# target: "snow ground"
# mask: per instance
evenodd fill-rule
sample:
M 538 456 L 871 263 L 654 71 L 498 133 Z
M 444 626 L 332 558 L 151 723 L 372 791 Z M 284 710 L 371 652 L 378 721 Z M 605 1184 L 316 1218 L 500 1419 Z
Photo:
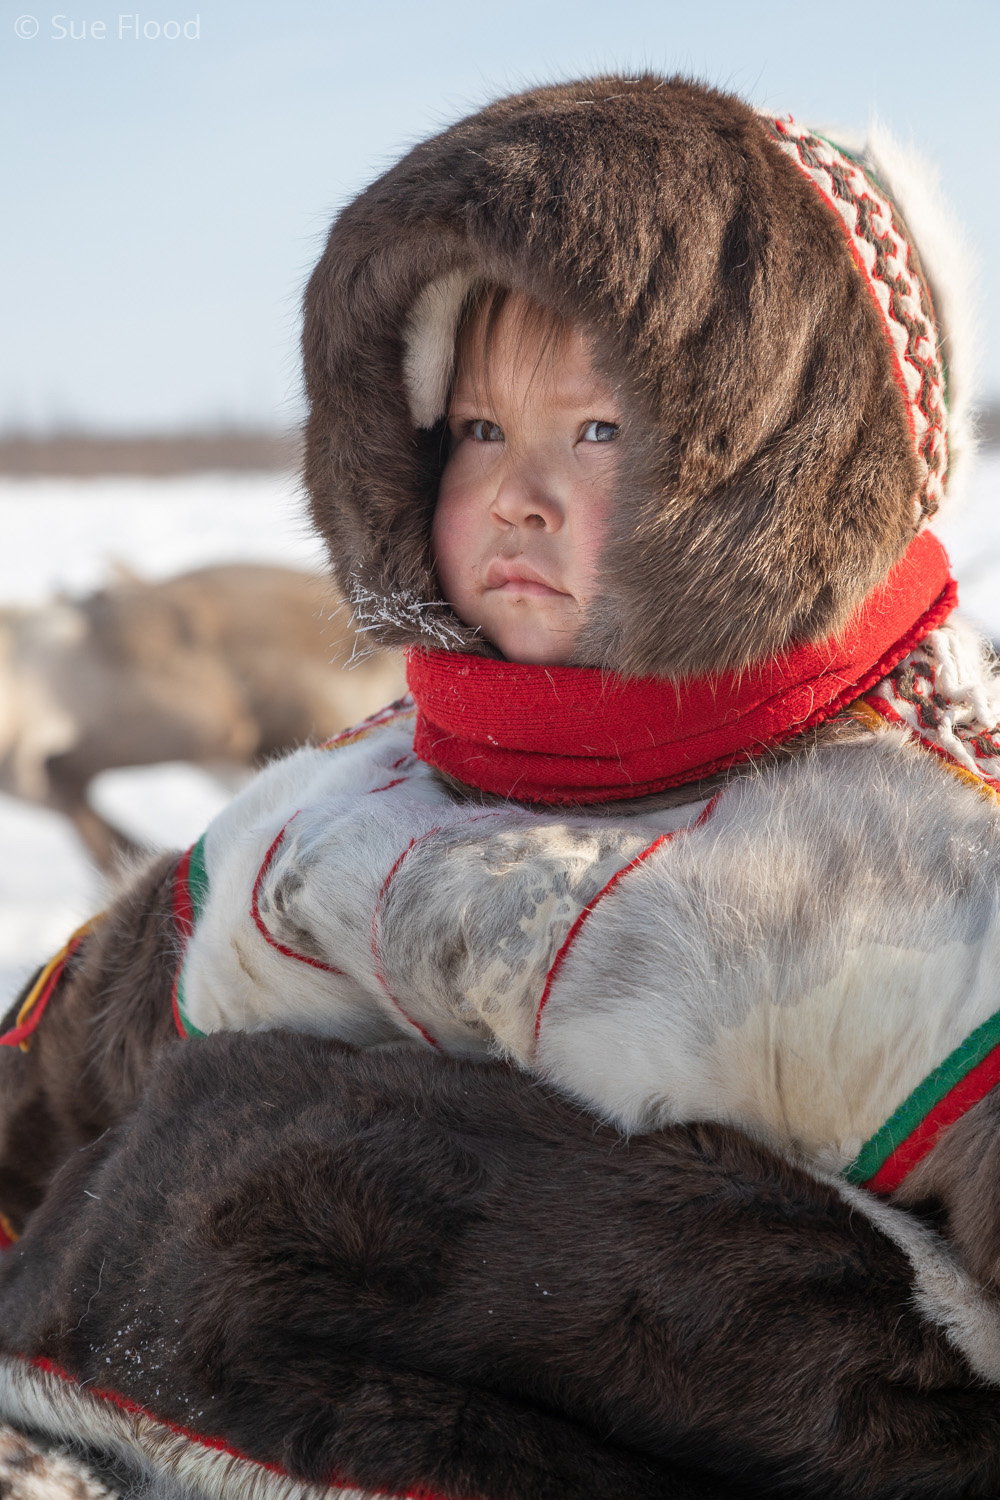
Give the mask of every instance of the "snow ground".
M 215 562 L 258 561 L 320 568 L 323 552 L 311 534 L 296 480 L 289 475 L 197 475 L 166 480 L 132 479 L 0 481 L 0 605 L 39 603 L 56 592 L 80 593 L 101 585 L 117 563 L 152 579 Z M 100 906 L 103 894 L 100 877 L 92 870 L 70 827 L 58 815 L 0 796 L 0 1013 L 31 970 L 60 946 L 71 929 Z M 232 792 L 196 767 L 170 765 L 105 773 L 94 787 L 95 804 L 135 837 L 167 847 L 190 844 Z M 1000 451 L 981 456 L 962 510 L 936 528 L 949 548 L 962 593 L 962 611 L 1000 641 Z
M 155 580 L 198 566 L 222 562 L 264 562 L 321 569 L 324 553 L 311 532 L 295 477 L 278 474 L 208 474 L 168 479 L 114 478 L 87 480 L 0 481 L 0 606 L 38 604 L 59 591 L 80 595 L 102 585 L 120 566 Z M 101 905 L 104 889 L 68 824 L 58 815 L 0 795 L 0 1014 L 33 968 L 58 948 L 75 926 Z M 194 766 L 168 765 L 106 773 L 95 781 L 92 794 L 97 809 L 135 837 L 165 848 L 192 842 L 231 795 L 231 789 Z

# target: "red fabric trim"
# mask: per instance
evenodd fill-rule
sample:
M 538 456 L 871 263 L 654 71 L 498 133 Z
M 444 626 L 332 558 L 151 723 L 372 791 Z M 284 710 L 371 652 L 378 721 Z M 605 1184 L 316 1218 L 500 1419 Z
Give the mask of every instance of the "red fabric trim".
M 381 967 L 378 946 L 378 934 L 379 920 L 385 896 L 393 879 L 406 858 L 415 846 L 440 831 L 440 827 L 435 826 L 419 837 L 413 837 L 396 859 L 382 883 L 374 907 L 371 925 L 371 950 L 375 977 L 396 1009 L 408 1024 L 416 1030 L 429 1046 L 438 1051 L 442 1050 L 436 1039 L 407 1012 L 389 987 Z M 496 812 L 474 816 L 466 821 L 472 823 L 499 816 Z
M 795 146 L 797 163 L 802 174 L 816 191 L 832 213 L 840 230 L 853 260 L 876 307 L 890 356 L 893 379 L 902 397 L 905 417 L 912 445 L 919 459 L 912 398 L 907 387 L 900 360 L 884 310 L 874 289 L 874 280 L 859 252 L 854 236 L 842 216 L 836 203 L 814 178 L 800 158 L 794 137 L 790 136 L 780 119 L 775 119 L 774 126 Z M 870 203 L 876 202 L 866 193 L 863 197 Z M 907 268 L 909 269 L 909 245 L 907 244 Z M 883 241 L 889 239 L 888 234 L 882 236 Z
M 76 1388 L 83 1397 L 103 1401 L 128 1414 L 142 1417 L 195 1445 L 225 1454 L 253 1466 L 308 1487 L 309 1481 L 296 1478 L 281 1465 L 253 1458 L 224 1440 L 200 1434 L 191 1429 L 163 1418 L 141 1404 L 110 1389 L 82 1385 L 78 1379 L 62 1367 L 44 1357 L 13 1356 L 23 1363 Z M 334 1472 L 321 1482 L 333 1489 L 340 1488 L 396 1497 L 400 1491 L 380 1489 L 369 1484 L 361 1484 L 352 1477 Z M 404 1492 L 415 1500 L 444 1500 L 434 1492 L 417 1488 L 409 1488 Z
M 566 955 L 593 909 L 616 884 L 663 845 L 671 841 L 680 834 L 687 833 L 707 822 L 717 803 L 721 794 L 715 794 L 692 824 L 661 835 L 624 866 L 613 874 L 605 885 L 581 911 L 570 928 L 548 972 L 536 1015 L 534 1032 L 536 1044 L 539 1038 L 542 1014 L 548 1000 L 552 986 L 563 964 Z
M 188 883 L 188 876 L 193 849 L 192 845 L 181 857 L 175 870 L 172 894 L 172 912 L 175 928 L 182 939 L 187 942 L 193 934 L 194 928 L 193 910 Z
M 978 778 L 1000 796 L 1000 780 L 977 768 L 974 772 L 948 753 L 943 747 L 934 743 L 923 735 L 890 704 L 876 693 L 865 695 L 865 703 L 889 723 L 902 727 L 926 749 L 934 754 L 951 766 L 959 768 Z
M 66 1370 L 44 1356 L 32 1358 L 25 1358 L 24 1362 L 75 1387 L 88 1397 L 104 1401 L 129 1414 L 143 1416 L 169 1431 L 203 1447 L 222 1452 L 248 1463 L 286 1477 L 288 1472 L 277 1464 L 263 1462 L 252 1458 L 223 1440 L 205 1436 L 157 1415 L 142 1405 L 112 1390 L 93 1386 L 81 1387 L 79 1380 Z
M 524 802 L 554 805 L 583 804 L 641 796 L 700 779 L 754 757 L 828 719 L 874 685 L 953 610 L 958 598 L 944 549 L 930 531 L 918 534 L 887 580 L 868 597 L 841 636 L 816 645 L 804 645 L 741 672 L 676 682 L 659 679 L 628 680 L 592 669 L 530 666 L 441 651 L 408 652 L 407 678 L 418 707 L 414 749 L 423 761 L 467 784 Z
M 46 1006 L 58 985 L 64 971 L 69 953 L 53 972 L 25 1022 L 10 1029 L 0 1037 L 0 1046 L 16 1046 L 29 1037 L 36 1029 Z
M 0 1046 L 16 1046 L 25 1041 L 36 1029 L 47 1005 L 58 986 L 69 960 L 79 947 L 86 933 L 82 933 L 68 943 L 61 960 L 51 973 L 42 991 L 34 1002 L 26 1020 L 10 1029 L 0 1037 Z
M 0 1254 L 13 1246 L 17 1241 L 18 1236 L 10 1232 L 7 1224 L 2 1214 L 0 1214 Z
M 1000 1046 L 997 1046 L 952 1088 L 893 1152 L 874 1175 L 862 1185 L 868 1190 L 884 1196 L 895 1191 L 910 1172 L 935 1146 L 942 1132 L 955 1123 L 1000 1082 Z
M 286 946 L 273 937 L 262 918 L 259 909 L 259 894 L 263 881 L 290 824 L 299 815 L 300 809 L 288 819 L 268 849 L 258 872 L 253 886 L 251 898 L 251 916 L 258 930 L 268 944 L 284 956 L 333 975 L 343 975 L 343 971 L 332 965 L 308 955 L 299 953 Z
M 383 881 L 378 894 L 373 912 L 371 926 L 371 951 L 375 976 L 393 1005 L 404 1019 L 423 1039 L 433 1050 L 440 1051 L 440 1045 L 428 1031 L 409 1015 L 389 987 L 381 966 L 378 948 L 378 932 L 379 918 L 384 897 L 393 878 L 409 853 L 416 844 L 439 830 L 436 826 L 418 839 L 413 837 L 407 846 L 397 857 Z
M 413 713 L 413 707 L 407 698 L 402 698 L 382 708 L 356 725 L 344 729 L 318 745 L 319 750 L 335 750 L 344 743 L 363 738 L 373 729 L 400 717 Z

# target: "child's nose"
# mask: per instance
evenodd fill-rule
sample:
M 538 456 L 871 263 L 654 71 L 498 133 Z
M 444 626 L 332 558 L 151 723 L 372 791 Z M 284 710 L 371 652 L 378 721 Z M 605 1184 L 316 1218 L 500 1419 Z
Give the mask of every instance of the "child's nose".
M 543 488 L 527 483 L 515 476 L 507 476 L 499 483 L 491 509 L 491 515 L 498 524 L 505 527 L 511 526 L 550 531 L 556 531 L 562 523 L 562 510 L 556 499 L 546 493 Z

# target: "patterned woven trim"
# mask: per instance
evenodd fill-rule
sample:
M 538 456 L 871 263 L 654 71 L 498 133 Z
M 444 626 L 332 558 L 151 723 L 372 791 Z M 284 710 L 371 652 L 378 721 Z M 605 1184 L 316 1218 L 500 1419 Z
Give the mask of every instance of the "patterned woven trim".
M 775 139 L 836 213 L 855 261 L 868 284 L 886 327 L 897 381 L 902 394 L 921 475 L 919 502 L 923 519 L 935 514 L 943 499 L 948 460 L 945 376 L 930 293 L 900 216 L 889 197 L 857 161 L 829 141 L 788 119 L 766 119 L 765 123 Z
M 974 704 L 955 702 L 942 690 L 940 665 L 935 656 L 933 634 L 913 650 L 854 706 L 874 710 L 881 720 L 906 729 L 914 740 L 940 757 L 956 775 L 995 801 L 1000 799 L 1000 725 L 988 725 L 983 719 L 992 717 L 983 703 L 978 712 Z

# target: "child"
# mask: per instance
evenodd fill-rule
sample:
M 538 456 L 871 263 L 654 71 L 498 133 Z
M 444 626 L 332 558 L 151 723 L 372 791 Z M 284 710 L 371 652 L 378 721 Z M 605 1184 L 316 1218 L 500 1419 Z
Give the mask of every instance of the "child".
M 307 291 L 304 347 L 310 410 L 306 472 L 315 520 L 370 639 L 408 647 L 409 698 L 322 749 L 304 749 L 265 770 L 182 860 L 169 892 L 180 936 L 173 1007 L 180 1034 L 287 1026 L 370 1047 L 401 1041 L 465 1057 L 508 1056 L 626 1131 L 706 1118 L 732 1123 L 818 1169 L 891 1190 L 944 1201 L 953 1237 L 984 1280 L 998 1270 L 969 1177 L 938 1164 L 977 1140 L 993 1076 L 1000 945 L 1000 693 L 982 644 L 950 618 L 956 601 L 944 553 L 924 524 L 938 508 L 963 425 L 945 405 L 941 342 L 924 270 L 889 188 L 893 157 L 860 156 L 703 87 L 647 77 L 561 86 L 502 101 L 419 147 L 343 211 Z M 62 1011 L 111 1017 L 100 975 L 124 964 L 122 922 L 114 913 L 74 957 Z M 162 973 L 165 871 L 128 930 L 144 924 Z M 10 1117 L 39 1095 L 23 1053 L 8 1052 Z M 18 1039 L 41 1012 L 29 995 Z

